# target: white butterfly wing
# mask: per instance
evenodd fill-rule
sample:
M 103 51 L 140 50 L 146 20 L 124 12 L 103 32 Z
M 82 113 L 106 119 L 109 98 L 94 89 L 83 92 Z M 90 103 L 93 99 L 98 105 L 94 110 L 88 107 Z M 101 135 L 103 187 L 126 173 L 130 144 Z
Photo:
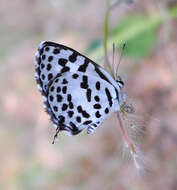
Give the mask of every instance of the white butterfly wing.
M 88 58 L 82 55 L 78 52 L 70 48 L 63 45 L 52 42 L 42 42 L 36 54 L 36 64 L 35 62 L 36 71 L 35 75 L 38 87 L 43 97 L 46 110 L 50 116 L 52 121 L 63 130 L 70 130 L 71 134 L 76 134 L 80 132 L 84 127 L 94 125 L 95 127 L 101 123 L 106 116 L 114 110 L 119 110 L 119 106 L 118 102 L 120 89 L 118 85 L 111 75 L 98 65 Z M 68 95 L 72 95 L 72 102 L 68 102 Z M 82 108 L 79 110 L 80 106 Z

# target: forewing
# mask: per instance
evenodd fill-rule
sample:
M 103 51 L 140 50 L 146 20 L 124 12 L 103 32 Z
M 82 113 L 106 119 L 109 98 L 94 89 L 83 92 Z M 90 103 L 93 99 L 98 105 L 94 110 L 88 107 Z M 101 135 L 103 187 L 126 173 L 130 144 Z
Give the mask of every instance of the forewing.
M 105 71 L 104 69 L 94 62 L 88 58 L 76 51 L 66 46 L 52 42 L 42 42 L 39 47 L 37 52 L 36 53 L 36 60 L 35 64 L 36 70 L 35 76 L 37 81 L 39 90 L 41 91 L 43 96 L 45 96 L 50 84 L 55 78 L 63 73 L 67 72 L 78 73 L 86 73 L 100 78 L 110 83 L 115 86 L 117 85 L 115 81 L 110 74 Z

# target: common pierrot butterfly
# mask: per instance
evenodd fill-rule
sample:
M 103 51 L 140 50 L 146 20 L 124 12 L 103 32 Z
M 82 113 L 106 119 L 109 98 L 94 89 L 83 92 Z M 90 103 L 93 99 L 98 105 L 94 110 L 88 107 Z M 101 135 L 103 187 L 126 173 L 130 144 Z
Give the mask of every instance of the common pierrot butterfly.
M 124 84 L 120 77 L 115 78 L 108 73 L 105 69 L 77 51 L 69 47 L 52 42 L 46 41 L 41 43 L 36 53 L 35 71 L 35 77 L 37 82 L 38 88 L 42 95 L 44 103 L 44 107 L 50 118 L 56 127 L 55 139 L 60 131 L 65 131 L 70 135 L 76 135 L 86 128 L 88 134 L 92 134 L 108 115 L 114 112 L 121 112 L 121 106 L 125 100 L 122 92 L 122 88 Z

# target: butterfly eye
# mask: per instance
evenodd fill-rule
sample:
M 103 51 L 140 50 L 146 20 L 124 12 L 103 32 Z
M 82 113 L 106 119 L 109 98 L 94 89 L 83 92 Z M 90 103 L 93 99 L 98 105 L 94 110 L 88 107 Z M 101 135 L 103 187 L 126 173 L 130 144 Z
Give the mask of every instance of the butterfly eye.
M 122 87 L 124 84 L 124 82 L 122 81 L 118 81 L 119 85 L 120 83 Z
M 122 89 L 123 85 L 124 87 L 124 82 L 123 82 L 121 77 L 119 75 L 118 78 L 116 81 L 121 89 Z

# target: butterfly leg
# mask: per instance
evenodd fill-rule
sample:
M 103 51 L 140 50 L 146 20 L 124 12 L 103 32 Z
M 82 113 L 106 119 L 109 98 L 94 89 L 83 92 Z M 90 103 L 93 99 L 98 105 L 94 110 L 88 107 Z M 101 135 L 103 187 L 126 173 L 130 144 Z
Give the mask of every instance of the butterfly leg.
M 95 131 L 98 125 L 96 124 L 94 124 L 90 126 L 87 128 L 87 134 L 93 134 Z
M 60 130 L 60 128 L 61 127 L 57 126 L 55 135 L 54 136 L 52 144 L 54 144 L 57 138 L 58 138 L 58 134 Z

